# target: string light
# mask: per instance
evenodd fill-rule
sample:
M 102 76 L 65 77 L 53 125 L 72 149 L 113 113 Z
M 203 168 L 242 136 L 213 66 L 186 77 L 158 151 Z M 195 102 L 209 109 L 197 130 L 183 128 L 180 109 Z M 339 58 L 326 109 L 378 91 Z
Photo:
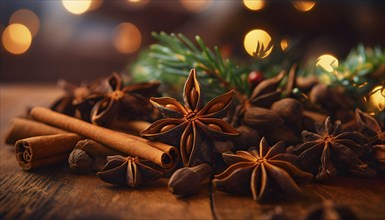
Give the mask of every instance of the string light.
M 9 20 L 9 23 L 12 24 L 17 23 L 22 24 L 28 28 L 31 33 L 32 37 L 33 37 L 38 33 L 40 25 L 40 22 L 38 17 L 33 11 L 26 9 L 19 9 L 12 14 Z
M 251 10 L 255 11 L 263 9 L 265 5 L 265 1 L 263 0 L 243 0 L 243 2 L 246 8 L 250 9 Z
M 200 12 L 206 9 L 212 4 L 212 0 L 180 0 L 181 5 L 187 10 L 191 12 L 196 12 L 194 13 Z
M 293 5 L 297 10 L 305 12 L 309 11 L 315 6 L 316 2 L 312 1 L 296 1 L 292 3 L 294 4 Z
M 92 1 L 88 9 L 87 9 L 88 11 L 95 10 L 99 8 L 100 8 L 103 3 L 103 0 L 92 0 Z
M 273 48 L 272 44 L 271 43 L 271 38 L 269 34 L 265 31 L 260 29 L 256 29 L 247 33 L 244 39 L 244 47 L 248 54 L 254 57 L 261 58 L 266 58 L 271 52 Z
M 32 40 L 32 36 L 31 33 L 27 27 L 22 24 L 14 23 L 16 24 L 10 24 L 4 31 L 2 35 L 2 42 L 5 49 L 9 52 L 16 55 L 25 53 L 29 48 L 31 44 Z
M 280 43 L 280 44 L 282 51 L 285 51 L 288 47 L 288 40 L 286 39 L 282 39 Z
M 79 14 L 83 14 L 85 12 L 89 9 L 90 9 L 92 2 L 91 0 L 62 0 L 62 3 L 66 10 L 67 10 L 71 13 L 79 15 Z
M 328 72 L 332 73 L 338 67 L 339 63 L 338 64 L 338 59 L 333 56 L 328 54 L 324 54 L 317 58 L 316 66 L 319 67 L 321 67 Z
M 121 53 L 126 54 L 132 53 L 136 51 L 140 46 L 142 38 L 139 30 L 135 25 L 131 23 L 126 22 L 120 24 L 114 29 L 113 36 L 113 42 L 116 49 L 118 51 Z
M 374 88 L 370 93 L 368 101 L 369 103 L 373 108 L 377 108 L 379 111 L 383 111 L 385 108 L 385 87 L 383 86 L 378 86 Z

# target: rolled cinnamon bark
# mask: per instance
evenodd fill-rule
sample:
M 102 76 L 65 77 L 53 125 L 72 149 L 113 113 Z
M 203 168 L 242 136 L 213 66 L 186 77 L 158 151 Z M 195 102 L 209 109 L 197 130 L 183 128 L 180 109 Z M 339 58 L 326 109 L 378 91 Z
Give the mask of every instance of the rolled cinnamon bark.
M 111 127 L 115 130 L 116 129 L 120 131 L 122 131 L 126 133 L 128 132 L 127 136 L 128 135 L 132 138 L 148 144 L 166 153 L 171 157 L 176 158 L 178 158 L 178 153 L 173 146 L 160 142 L 156 142 L 145 139 L 138 136 L 132 135 L 132 133 L 136 134 L 140 134 L 140 132 L 148 128 L 151 124 L 151 123 L 144 121 L 124 121 L 120 120 L 118 121 L 114 121 L 114 122 Z
M 141 133 L 140 132 L 148 128 L 151 124 L 151 123 L 145 121 L 141 121 L 137 120 L 138 121 L 119 120 L 115 120 L 110 127 L 111 129 L 116 130 L 122 131 L 126 133 L 137 135 Z
M 64 162 L 67 160 L 70 153 L 77 143 L 81 138 L 79 135 L 70 133 L 63 134 L 40 136 L 32 137 L 19 140 L 15 143 L 16 151 L 16 158 L 19 164 L 24 170 L 28 170 L 41 167 L 59 163 Z
M 174 160 L 177 160 L 179 156 L 179 153 L 176 148 L 170 145 L 160 142 L 151 141 L 137 136 L 127 134 L 132 138 L 147 144 L 160 150 L 166 153 L 169 157 L 174 158 Z
M 9 128 L 8 132 L 5 139 L 5 143 L 10 145 L 14 145 L 18 140 L 30 137 L 38 136 L 47 135 L 59 134 L 68 133 L 68 132 L 61 129 L 50 126 L 42 123 L 27 119 L 21 118 L 15 118 L 10 121 Z
M 166 153 L 152 146 L 137 139 L 132 138 L 132 136 L 88 123 L 72 117 L 59 113 L 53 111 L 49 109 L 41 107 L 34 107 L 30 113 L 35 120 L 55 126 L 81 135 L 105 145 L 113 149 L 127 154 L 132 156 L 136 156 L 153 162 L 164 168 L 172 167 L 176 160 Z M 177 151 L 176 147 L 173 151 Z M 170 146 L 171 148 L 175 147 Z

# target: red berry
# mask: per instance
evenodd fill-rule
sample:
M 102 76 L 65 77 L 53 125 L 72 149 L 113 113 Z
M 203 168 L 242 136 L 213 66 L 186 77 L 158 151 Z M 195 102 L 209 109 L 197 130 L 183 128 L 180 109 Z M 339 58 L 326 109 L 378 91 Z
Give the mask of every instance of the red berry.
M 259 71 L 253 71 L 249 73 L 248 77 L 248 81 L 250 85 L 250 86 L 254 87 L 260 83 L 260 82 L 264 80 L 264 74 Z

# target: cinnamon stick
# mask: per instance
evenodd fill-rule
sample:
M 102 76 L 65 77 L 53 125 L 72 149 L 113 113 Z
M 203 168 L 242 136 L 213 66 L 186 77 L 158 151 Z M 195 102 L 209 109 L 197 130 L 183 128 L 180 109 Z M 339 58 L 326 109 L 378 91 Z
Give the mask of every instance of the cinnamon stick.
M 178 153 L 173 146 L 168 145 L 161 142 L 156 142 L 145 139 L 138 136 L 133 135 L 130 133 L 140 134 L 140 132 L 148 128 L 151 124 L 151 123 L 144 121 L 123 121 L 119 120 L 121 121 L 116 121 L 112 124 L 112 128 L 115 129 L 128 133 L 127 135 L 134 139 L 135 139 L 150 145 L 166 153 L 171 157 L 176 158 L 178 158 Z
M 158 149 L 166 153 L 168 156 L 177 160 L 179 156 L 179 153 L 176 148 L 170 145 L 160 142 L 151 141 L 137 136 L 127 134 L 127 135 L 136 140 L 140 141 Z
M 42 123 L 27 119 L 21 118 L 15 118 L 10 121 L 9 129 L 6 136 L 5 141 L 6 144 L 13 145 L 19 140 L 22 139 L 35 136 L 49 135 L 58 134 L 68 133 L 68 132 L 61 129 L 50 126 Z
M 79 135 L 75 134 L 67 133 L 69 134 L 63 134 L 40 136 L 32 137 L 19 140 L 15 143 L 16 151 L 16 158 L 19 164 L 24 170 L 28 170 L 32 169 L 64 162 L 67 160 L 68 156 L 77 143 L 81 138 Z
M 110 148 L 95 141 L 88 139 L 80 140 L 76 145 L 76 146 L 71 153 L 68 159 L 69 166 L 73 169 L 81 172 L 85 172 L 93 170 L 94 171 L 100 171 L 104 167 L 107 156 L 119 155 L 128 156 L 120 152 L 114 150 Z
M 123 132 L 135 135 L 141 134 L 139 133 L 147 128 L 152 124 L 146 121 L 142 121 L 138 120 L 134 121 L 122 120 L 115 120 L 110 127 L 111 129 L 116 130 L 123 131 Z
M 76 133 L 98 142 L 120 152 L 122 152 L 132 156 L 136 156 L 151 161 L 164 168 L 168 168 L 173 166 L 175 162 L 175 158 L 170 157 L 170 155 L 156 148 L 129 135 L 91 124 L 69 116 L 55 112 L 49 109 L 41 107 L 34 107 L 30 113 L 35 120 Z M 170 146 L 174 152 L 178 152 L 176 148 Z

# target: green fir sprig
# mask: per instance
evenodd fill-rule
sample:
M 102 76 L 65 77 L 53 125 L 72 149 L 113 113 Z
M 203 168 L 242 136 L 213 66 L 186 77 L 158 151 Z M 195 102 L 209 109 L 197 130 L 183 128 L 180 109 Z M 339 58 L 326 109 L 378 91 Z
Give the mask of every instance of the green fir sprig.
M 206 95 L 210 98 L 218 95 L 229 90 L 233 89 L 242 94 L 248 95 L 250 92 L 249 84 L 247 81 L 248 74 L 250 70 L 248 67 L 240 67 L 235 64 L 229 59 L 224 59 L 220 53 L 219 49 L 216 45 L 213 50 L 207 47 L 199 36 L 195 37 L 195 43 L 186 38 L 183 34 L 167 34 L 163 32 L 159 33 L 153 33 L 152 36 L 159 42 L 150 46 L 148 50 L 141 54 L 137 62 L 132 66 L 131 71 L 136 81 L 144 81 L 150 79 L 157 79 L 161 81 L 164 86 L 166 86 L 168 91 L 179 91 L 192 67 L 196 69 Z

